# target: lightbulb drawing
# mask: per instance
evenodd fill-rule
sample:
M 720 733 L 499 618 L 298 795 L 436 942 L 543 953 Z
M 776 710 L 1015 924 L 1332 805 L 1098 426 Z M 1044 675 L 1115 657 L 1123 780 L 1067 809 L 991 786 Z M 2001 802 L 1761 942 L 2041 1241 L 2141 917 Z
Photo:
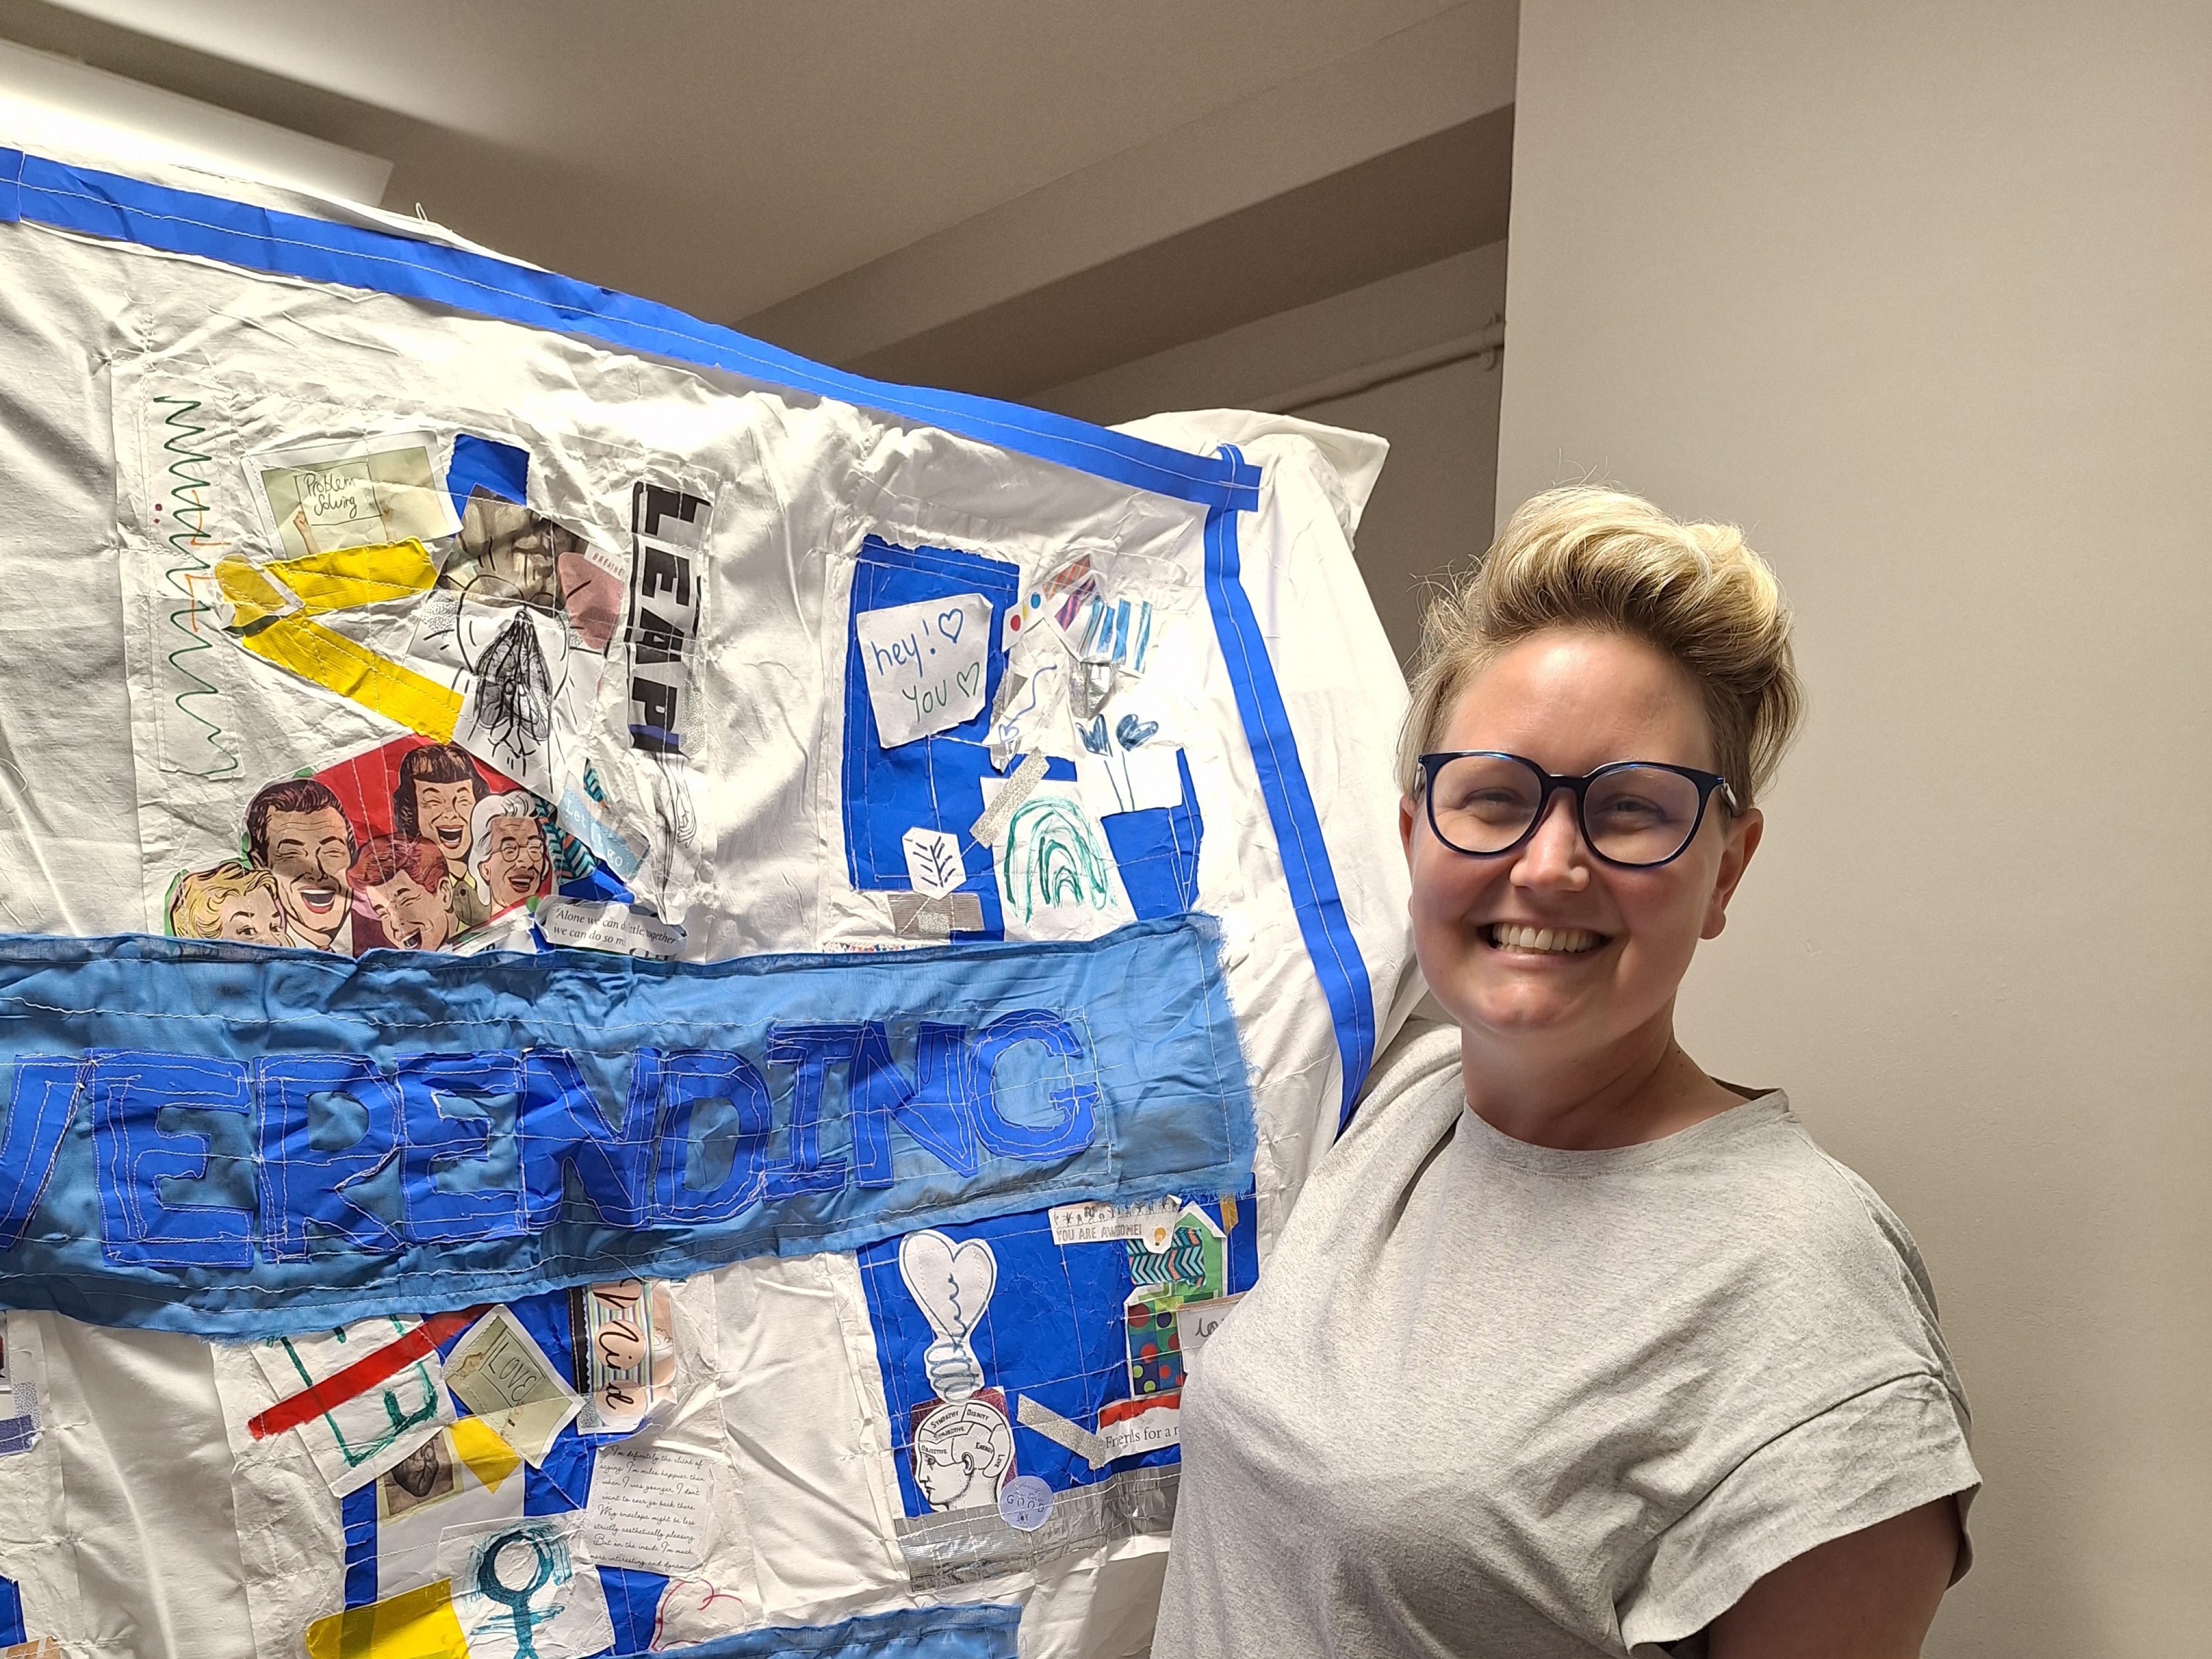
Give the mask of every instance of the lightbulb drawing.
M 994 1504 L 1000 1489 L 1015 1471 L 1012 1430 L 1001 1391 L 988 1388 L 972 1341 L 995 1287 L 998 1263 L 988 1243 L 977 1239 L 957 1245 L 946 1235 L 931 1229 L 903 1237 L 898 1255 L 902 1278 L 935 1334 L 921 1358 L 935 1398 L 915 1407 L 911 1418 L 911 1466 L 915 1484 L 933 1512 Z
M 995 1286 L 997 1263 L 987 1242 L 973 1239 L 957 1248 L 945 1234 L 932 1230 L 907 1235 L 901 1243 L 899 1262 L 902 1279 L 937 1335 L 922 1357 L 933 1390 L 945 1401 L 964 1401 L 983 1385 L 983 1373 L 972 1346 L 972 1333 L 983 1316 Z

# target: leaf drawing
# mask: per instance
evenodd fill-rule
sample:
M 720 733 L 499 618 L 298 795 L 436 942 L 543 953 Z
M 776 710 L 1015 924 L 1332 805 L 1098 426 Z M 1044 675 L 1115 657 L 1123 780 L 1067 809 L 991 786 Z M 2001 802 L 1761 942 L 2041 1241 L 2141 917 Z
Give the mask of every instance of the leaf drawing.
M 917 828 L 909 830 L 902 839 L 909 875 L 915 890 L 938 898 L 958 888 L 967 878 L 957 836 L 949 832 Z

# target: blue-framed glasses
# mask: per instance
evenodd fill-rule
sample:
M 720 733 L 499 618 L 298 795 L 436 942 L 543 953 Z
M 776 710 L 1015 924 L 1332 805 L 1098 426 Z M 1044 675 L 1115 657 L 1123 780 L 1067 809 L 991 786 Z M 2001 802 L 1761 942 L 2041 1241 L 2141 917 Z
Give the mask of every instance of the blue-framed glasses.
M 1525 757 L 1499 751 L 1450 751 L 1424 754 L 1418 761 L 1429 824 L 1439 841 L 1457 852 L 1478 857 L 1500 856 L 1517 850 L 1532 837 L 1554 792 L 1565 788 L 1575 796 L 1577 817 L 1585 842 L 1601 861 L 1627 868 L 1649 868 L 1669 863 L 1694 839 L 1711 798 L 1718 790 L 1729 811 L 1736 811 L 1736 799 L 1722 775 L 1659 763 L 1626 761 L 1609 763 L 1582 776 L 1552 775 Z

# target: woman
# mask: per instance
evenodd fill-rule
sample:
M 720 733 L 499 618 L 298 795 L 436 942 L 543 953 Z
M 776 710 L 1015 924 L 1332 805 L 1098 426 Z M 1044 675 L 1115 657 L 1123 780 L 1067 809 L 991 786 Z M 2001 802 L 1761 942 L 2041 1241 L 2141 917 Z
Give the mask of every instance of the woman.
M 472 812 L 489 790 L 472 757 L 457 744 L 445 743 L 416 747 L 402 757 L 392 793 L 392 818 L 395 836 L 430 841 L 441 850 L 452 880 L 450 904 L 458 929 L 465 932 L 482 926 L 489 918 L 488 909 L 479 898 L 470 866 L 473 842 Z
M 1379 1064 L 1352 1124 L 1304 1191 L 1257 1287 L 1209 1341 L 1182 1405 L 1183 1480 L 1155 1652 L 1176 1656 L 1431 1655 L 1912 1656 L 1968 1554 L 1960 1522 L 1978 1479 L 1966 1449 L 1965 1401 L 1939 1334 L 1927 1276 L 1905 1229 L 1863 1182 L 1817 1149 L 1778 1092 L 1743 1090 L 1708 1077 L 1674 1041 L 1674 1000 L 1698 940 L 1716 937 L 1764 828 L 1754 801 L 1770 781 L 1800 710 L 1785 610 L 1771 572 L 1731 528 L 1674 523 L 1634 497 L 1579 488 L 1538 496 L 1517 511 L 1467 589 L 1432 611 L 1399 761 L 1416 957 L 1453 1025 L 1416 1024 Z

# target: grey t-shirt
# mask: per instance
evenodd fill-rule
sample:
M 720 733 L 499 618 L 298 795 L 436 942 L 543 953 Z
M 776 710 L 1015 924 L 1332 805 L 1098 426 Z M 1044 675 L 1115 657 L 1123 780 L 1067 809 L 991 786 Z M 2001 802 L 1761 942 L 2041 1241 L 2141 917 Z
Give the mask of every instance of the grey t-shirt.
M 1693 1638 L 1764 1574 L 1814 1546 L 1950 1493 L 1964 1504 L 1980 1480 L 1967 1449 L 1967 1407 L 1938 1329 L 1931 1286 L 1911 1238 L 1869 1186 L 1818 1148 L 1775 1092 L 1656 1142 L 1598 1152 L 1547 1150 L 1502 1135 L 1465 1105 L 1456 1028 L 1429 1024 L 1392 1046 L 1349 1132 L 1309 1182 L 1255 1289 L 1202 1348 L 1183 1395 L 1182 1489 L 1154 1651 L 1162 1659 L 1433 1655 L 1522 1659 L 1651 1653 Z

